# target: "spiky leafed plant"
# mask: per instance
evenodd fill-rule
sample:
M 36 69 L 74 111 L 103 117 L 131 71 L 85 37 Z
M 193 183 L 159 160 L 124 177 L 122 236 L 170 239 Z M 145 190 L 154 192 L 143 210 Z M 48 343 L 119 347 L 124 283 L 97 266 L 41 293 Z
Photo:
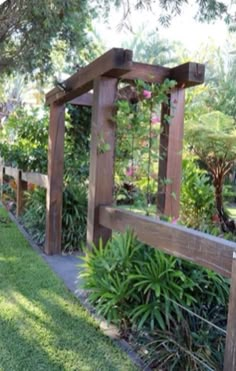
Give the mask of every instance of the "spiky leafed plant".
M 236 130 L 234 122 L 232 118 L 218 111 L 213 111 L 199 116 L 198 120 L 191 121 L 189 120 L 186 124 L 186 140 L 191 151 L 198 156 L 200 160 L 204 163 L 212 177 L 212 181 L 215 193 L 215 202 L 223 232 L 230 231 L 235 232 L 236 228 L 235 224 L 232 220 L 230 221 L 223 205 L 223 187 L 225 178 L 230 171 L 236 158 Z

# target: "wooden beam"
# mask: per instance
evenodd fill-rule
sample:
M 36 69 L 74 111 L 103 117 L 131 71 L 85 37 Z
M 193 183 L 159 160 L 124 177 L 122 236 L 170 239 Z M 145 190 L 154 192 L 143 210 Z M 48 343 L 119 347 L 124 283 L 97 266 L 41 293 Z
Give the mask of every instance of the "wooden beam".
M 103 75 L 115 77 L 119 77 L 130 70 L 132 66 L 132 51 L 118 48 L 113 48 L 91 63 L 77 72 L 64 82 L 65 92 L 58 87 L 55 88 L 46 95 L 46 103 L 49 104 L 55 102 L 58 104 L 62 104 L 67 102 L 87 92 L 92 89 L 93 85 L 93 80 Z
M 168 216 L 178 218 L 180 205 L 180 193 L 182 169 L 183 130 L 184 128 L 184 115 L 185 93 L 184 89 L 174 89 L 170 95 L 169 105 L 163 105 L 162 109 L 161 128 L 159 156 L 158 192 L 157 197 L 157 210 Z M 169 124 L 165 119 L 165 115 L 171 116 Z
M 93 94 L 91 93 L 86 93 L 68 102 L 70 104 L 80 106 L 92 106 L 93 102 Z
M 24 192 L 27 191 L 27 182 L 23 180 L 22 179 L 22 174 L 20 170 L 18 170 L 18 172 L 16 180 L 17 189 L 16 194 L 16 201 L 17 199 L 16 208 L 16 216 L 19 217 L 22 213 L 24 208 L 25 200 L 25 196 Z
M 96 245 L 100 237 L 101 237 L 105 243 L 110 236 L 110 230 L 99 225 L 98 214 L 99 210 L 98 209 L 100 204 L 111 204 L 113 199 L 114 158 L 115 140 L 115 124 L 112 119 L 114 112 L 114 104 L 116 97 L 117 83 L 117 79 L 105 77 L 99 77 L 94 82 L 94 101 L 92 115 L 92 131 L 91 138 L 90 161 L 89 190 L 87 229 L 87 242 L 89 246 L 93 241 Z
M 107 206 L 100 206 L 99 217 L 99 224 L 109 229 L 123 232 L 129 227 L 133 229 L 139 240 L 155 248 L 162 250 L 168 254 L 188 260 L 213 270 L 227 277 L 231 277 L 232 258 L 234 250 L 236 252 L 236 243 L 219 238 L 200 232 L 180 226 L 160 221 L 154 218 L 142 216 L 126 211 L 120 209 Z
M 182 87 L 185 88 L 190 87 L 201 84 L 204 82 L 205 74 L 205 65 L 203 64 L 191 62 L 186 63 L 178 66 L 171 69 L 170 70 L 169 78 L 175 80 L 177 83 L 178 87 Z
M 18 169 L 16 168 L 6 166 L 5 169 L 5 175 L 7 175 L 13 177 L 15 179 L 17 179 L 18 175 Z
M 47 188 L 48 182 L 48 176 L 46 175 L 34 172 L 22 172 L 21 177 L 21 179 L 29 183 L 34 184 L 43 188 Z
M 128 72 L 122 76 L 122 79 L 127 81 L 139 79 L 143 80 L 149 83 L 162 83 L 166 78 L 177 81 L 177 87 L 183 87 L 185 88 L 204 83 L 205 69 L 205 65 L 193 62 L 188 62 L 184 64 L 177 66 L 173 68 L 169 68 L 158 65 L 153 65 L 135 62 L 133 62 L 132 69 Z
M 133 62 L 131 70 L 122 76 L 122 80 L 131 81 L 139 79 L 150 83 L 161 83 L 167 78 L 169 78 L 170 69 L 166 67 L 163 67 L 159 65 L 152 65 L 144 63 L 134 62 Z
M 5 168 L 2 164 L 0 167 L 0 199 L 2 200 L 3 193 L 4 177 L 5 172 Z
M 235 371 L 236 369 L 236 253 L 234 252 L 233 254 L 232 273 L 230 293 L 229 305 L 228 312 L 227 329 L 226 342 L 224 360 L 224 371 Z
M 65 105 L 60 106 L 52 103 L 50 111 L 49 137 L 48 156 L 48 182 L 46 207 L 46 231 L 45 252 L 50 255 L 55 254 L 61 254 L 61 233 L 62 211 L 63 174 L 64 150 L 65 111 Z

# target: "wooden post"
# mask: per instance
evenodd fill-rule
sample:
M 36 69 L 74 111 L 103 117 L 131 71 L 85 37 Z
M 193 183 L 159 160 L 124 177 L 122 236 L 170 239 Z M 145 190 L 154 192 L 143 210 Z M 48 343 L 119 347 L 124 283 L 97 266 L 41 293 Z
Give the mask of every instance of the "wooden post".
M 116 97 L 117 85 L 117 78 L 100 77 L 94 80 L 94 97 L 92 115 L 92 133 L 91 138 L 90 161 L 89 190 L 88 208 L 87 229 L 87 242 L 90 246 L 92 242 L 96 244 L 101 236 L 105 243 L 111 236 L 111 230 L 99 225 L 99 206 L 112 204 L 113 198 L 114 159 L 115 139 L 115 124 L 112 120 L 112 116 L 114 113 L 114 102 Z
M 22 214 L 24 206 L 25 200 L 24 193 L 27 189 L 27 182 L 23 181 L 21 177 L 21 170 L 18 170 L 16 182 L 17 189 L 16 196 L 17 201 L 16 210 L 16 216 L 18 217 Z
M 233 255 L 232 270 L 230 295 L 228 313 L 227 328 L 226 343 L 224 361 L 224 371 L 236 371 L 236 252 L 234 252 Z
M 46 215 L 46 231 L 45 252 L 50 255 L 55 254 L 61 254 L 61 230 L 62 208 L 63 177 L 64 147 L 65 108 L 64 105 L 51 104 L 50 111 L 49 139 L 48 150 L 48 182 L 46 206 L 47 206 Z
M 183 137 L 184 115 L 185 93 L 184 89 L 174 89 L 170 95 L 169 105 L 163 105 L 162 110 L 162 117 L 161 121 L 162 132 L 160 136 L 159 165 L 157 207 L 158 211 L 168 216 L 177 218 L 179 216 L 180 196 L 180 192 L 182 168 L 182 159 Z M 170 123 L 166 123 L 165 116 L 166 114 L 171 116 Z
M 3 194 L 4 177 L 5 169 L 3 165 L 1 165 L 0 168 L 0 200 L 2 200 Z

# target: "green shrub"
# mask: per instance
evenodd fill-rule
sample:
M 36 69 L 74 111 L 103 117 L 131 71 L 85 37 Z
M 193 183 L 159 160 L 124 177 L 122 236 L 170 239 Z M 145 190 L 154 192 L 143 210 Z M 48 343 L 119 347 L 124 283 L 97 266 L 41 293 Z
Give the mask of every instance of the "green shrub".
M 186 370 L 206 370 L 192 357 L 192 353 L 211 366 L 222 363 L 223 358 L 224 338 L 213 328 L 199 318 L 190 314 L 184 308 L 204 318 L 222 328 L 226 329 L 227 305 L 229 297 L 229 282 L 217 273 L 189 262 L 169 256 L 160 251 L 144 245 L 137 240 L 132 232 L 128 230 L 123 234 L 117 234 L 105 245 L 100 241 L 98 246 L 89 251 L 85 251 L 83 276 L 85 289 L 89 291 L 89 299 L 100 315 L 119 326 L 123 335 L 137 339 L 144 334 L 143 343 L 148 350 L 148 358 L 151 351 L 150 364 L 156 365 L 164 370 L 182 370 L 183 364 L 186 365 Z
M 121 326 L 125 323 L 127 325 L 134 325 L 141 329 L 144 325 L 153 329 L 156 325 L 162 329 L 169 326 L 172 319 L 177 320 L 181 319 L 181 312 L 177 303 L 188 307 L 197 308 L 200 301 L 210 308 L 215 305 L 226 305 L 228 298 L 228 282 L 216 273 L 206 269 L 167 255 L 162 252 L 139 243 L 132 232 L 128 231 L 124 234 L 116 234 L 104 247 L 101 241 L 98 247 L 94 246 L 92 251 L 86 251 L 84 266 L 85 270 L 83 274 L 86 288 L 90 290 L 90 301 L 96 305 L 98 312 L 117 324 Z
M 181 220 L 183 223 L 185 225 L 192 228 L 203 230 L 212 223 L 212 217 L 216 212 L 214 198 L 214 188 L 210 183 L 210 179 L 206 172 L 206 171 L 199 169 L 197 165 L 193 159 L 183 159 L 183 171 L 181 191 L 181 197 L 180 201 L 181 205 Z
M 87 191 L 84 185 L 77 185 L 74 184 L 66 186 L 63 192 L 63 201 L 62 224 L 62 247 L 64 252 L 69 252 L 73 250 L 78 250 L 83 242 L 85 241 L 86 232 L 87 210 Z M 41 245 L 45 242 L 46 210 L 46 193 L 44 189 L 37 188 L 28 194 L 28 198 L 22 220 L 24 224 L 36 242 Z

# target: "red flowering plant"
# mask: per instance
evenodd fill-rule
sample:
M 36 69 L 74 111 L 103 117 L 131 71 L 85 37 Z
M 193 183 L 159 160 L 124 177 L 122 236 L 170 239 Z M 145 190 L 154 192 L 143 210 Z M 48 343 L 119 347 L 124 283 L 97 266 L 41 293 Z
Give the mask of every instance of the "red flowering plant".
M 133 200 L 134 204 L 137 201 L 144 206 L 148 214 L 148 208 L 155 200 L 157 185 L 157 179 L 159 154 L 159 136 L 162 130 L 161 121 L 161 105 L 168 102 L 168 94 L 175 85 L 175 81 L 166 79 L 162 84 L 158 84 L 154 83 L 150 84 L 137 80 L 132 88 L 132 99 L 128 98 L 117 99 L 117 111 L 115 119 L 117 126 L 116 161 L 115 175 L 117 190 L 121 189 L 124 183 L 129 183 L 137 190 L 133 194 L 137 196 L 137 200 Z M 165 115 L 162 119 L 169 123 L 169 116 Z M 122 201 L 126 201 L 122 192 Z M 120 196 L 118 195 L 118 201 Z

